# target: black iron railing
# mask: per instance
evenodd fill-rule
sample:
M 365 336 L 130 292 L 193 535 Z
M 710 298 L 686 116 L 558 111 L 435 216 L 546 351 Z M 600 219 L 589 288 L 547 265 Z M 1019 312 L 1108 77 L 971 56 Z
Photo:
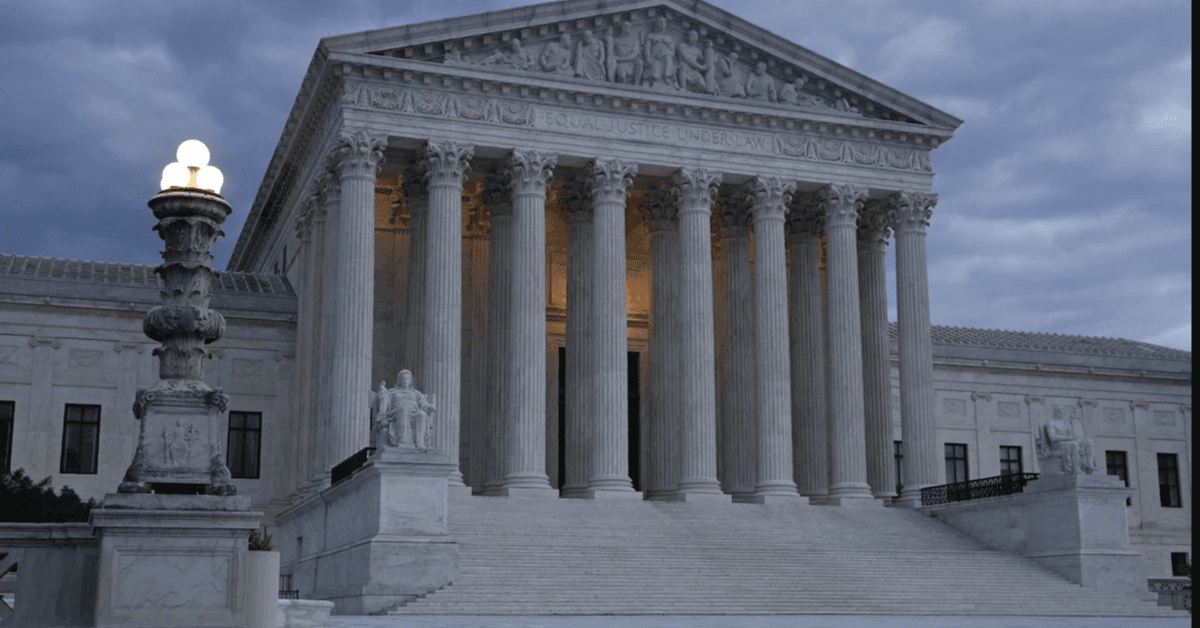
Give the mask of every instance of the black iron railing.
M 1010 474 L 924 488 L 921 492 L 921 501 L 923 506 L 927 506 L 982 498 L 1021 493 L 1027 483 L 1038 478 L 1038 473 L 1022 473 L 1020 474 Z
M 367 447 L 354 454 L 345 460 L 333 467 L 331 471 L 331 484 L 335 484 L 351 476 L 354 471 L 360 468 L 364 465 L 375 448 L 371 447 Z
M 279 579 L 279 599 L 292 600 L 299 600 L 299 591 L 292 589 L 292 574 L 280 574 Z

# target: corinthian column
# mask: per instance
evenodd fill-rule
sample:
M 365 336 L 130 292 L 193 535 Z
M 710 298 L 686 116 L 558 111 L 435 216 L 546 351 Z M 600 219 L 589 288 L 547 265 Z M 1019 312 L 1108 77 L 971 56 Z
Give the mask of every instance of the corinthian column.
M 856 218 L 866 196 L 866 190 L 849 185 L 832 184 L 820 189 L 822 204 L 826 218 L 827 279 L 828 405 L 830 421 L 830 478 L 829 503 L 836 505 L 876 504 L 866 480 L 866 470 L 862 354 L 856 244 Z
M 424 301 L 425 309 L 422 360 L 417 374 L 427 395 L 435 395 L 436 414 L 431 442 L 432 447 L 444 451 L 457 466 L 449 479 L 450 485 L 463 486 L 463 475 L 458 467 L 460 438 L 462 291 L 462 199 L 463 182 L 475 147 L 451 141 L 431 142 L 423 146 L 421 160 L 426 170 L 429 205 L 426 221 Z
M 331 344 L 327 353 L 330 361 L 328 396 L 330 400 L 327 462 L 336 464 L 369 445 L 368 393 L 371 389 L 372 334 L 374 250 L 374 186 L 386 139 L 374 139 L 363 130 L 351 135 L 343 135 L 333 159 L 340 186 L 340 201 L 337 210 L 334 249 L 334 280 L 329 290 Z
M 317 283 L 314 293 L 315 326 L 319 331 L 314 347 L 314 369 L 316 373 L 314 408 L 316 413 L 312 454 L 314 459 L 311 486 L 317 491 L 331 482 L 331 468 L 342 460 L 334 460 L 335 453 L 330 447 L 332 388 L 330 352 L 333 339 L 333 310 L 337 307 L 327 295 L 336 280 L 335 253 L 334 249 L 337 233 L 336 217 L 339 213 L 340 197 L 340 186 L 334 166 L 335 154 L 329 154 L 326 159 L 326 168 L 318 177 L 315 184 L 320 204 L 324 210 L 315 216 L 316 222 Z
M 788 321 L 784 219 L 795 186 L 794 182 L 762 177 L 750 181 L 742 191 L 750 201 L 754 221 L 755 255 L 754 309 L 756 372 L 755 384 L 757 441 L 757 479 L 752 500 L 758 502 L 799 497 L 793 480 L 788 342 Z
M 823 499 L 828 494 L 828 472 L 825 355 L 826 342 L 820 269 L 821 235 L 824 229 L 824 217 L 816 194 L 806 193 L 799 196 L 788 217 L 787 224 L 791 231 L 791 267 L 794 340 L 792 350 L 792 404 L 794 473 L 801 495 Z
M 508 363 L 510 326 L 512 230 L 512 200 L 508 174 L 494 170 L 487 175 L 482 199 L 491 212 L 489 246 L 489 292 L 488 307 L 487 392 L 483 454 L 484 458 L 484 476 L 482 480 L 482 493 L 488 495 L 499 494 L 505 475 L 505 441 L 507 432 L 505 425 L 506 400 L 509 390 Z
M 594 428 L 595 416 L 598 410 L 592 399 L 592 384 L 585 371 L 585 357 L 591 349 L 590 335 L 593 331 L 589 326 L 592 308 L 594 227 L 592 202 L 587 189 L 590 184 L 583 175 L 571 177 L 563 186 L 563 208 L 568 220 L 568 272 L 565 353 L 565 428 L 564 481 L 559 494 L 564 497 L 585 497 L 591 465 L 588 433 Z
M 588 497 L 640 497 L 633 488 L 628 469 L 628 341 L 626 299 L 626 245 L 625 228 L 626 200 L 638 165 L 614 160 L 591 161 L 585 170 L 594 212 L 594 228 L 590 279 L 592 284 L 587 349 L 583 357 L 585 373 L 594 387 L 590 401 L 596 410 L 590 432 L 589 455 Z
M 513 207 L 512 229 L 511 308 L 508 367 L 510 380 L 509 392 L 505 400 L 508 435 L 506 473 L 502 494 L 530 493 L 556 497 L 557 493 L 551 488 L 545 471 L 546 333 L 546 283 L 545 206 L 547 185 L 557 161 L 557 155 L 531 150 L 516 150 L 508 156 L 506 167 L 511 176 Z
M 679 311 L 682 334 L 680 347 L 682 432 L 675 434 L 680 444 L 678 482 L 674 499 L 684 501 L 702 498 L 729 499 L 721 490 L 716 474 L 715 397 L 712 256 L 710 225 L 712 204 L 721 178 L 721 174 L 702 169 L 682 169 L 672 176 L 671 184 L 678 203 L 680 252 L 680 292 Z
M 891 222 L 895 231 L 897 288 L 901 429 L 905 451 L 903 460 L 905 480 L 900 499 L 907 505 L 920 506 L 920 488 L 941 484 L 939 458 L 933 408 L 934 397 L 932 367 L 931 336 L 925 237 L 929 219 L 937 199 L 935 194 L 915 192 L 899 192 L 889 197 Z
M 890 229 L 886 221 L 884 202 L 872 200 L 866 203 L 858 224 L 858 262 L 863 352 L 863 366 L 865 429 L 868 483 L 874 496 L 878 498 L 895 496 L 895 484 L 892 446 L 890 358 L 887 319 L 887 294 L 885 260 L 885 252 Z
M 650 205 L 652 270 L 652 316 L 650 332 L 650 398 L 649 411 L 650 449 L 648 459 L 648 480 L 645 491 L 646 499 L 659 499 L 671 496 L 675 490 L 678 474 L 676 434 L 680 433 L 679 398 L 679 378 L 680 374 L 678 306 L 679 274 L 678 225 L 675 199 L 668 192 L 660 190 Z
M 751 201 L 743 194 L 723 198 L 720 205 L 723 231 L 724 284 L 728 307 L 723 323 L 727 326 L 722 402 L 720 445 L 722 453 L 722 488 L 736 500 L 746 499 L 754 492 L 757 476 L 756 436 L 757 432 L 755 384 L 756 379 L 754 297 L 754 286 L 750 260 L 750 234 L 752 227 Z
M 317 336 L 316 318 L 314 309 L 317 265 L 313 247 L 313 233 L 318 213 L 324 213 L 324 209 L 316 195 L 312 193 L 305 202 L 305 210 L 296 223 L 296 231 L 301 243 L 297 256 L 300 262 L 300 278 L 297 294 L 297 332 L 296 343 L 297 363 L 296 380 L 298 384 L 296 411 L 297 424 L 294 436 L 294 455 L 291 461 L 293 476 L 288 484 L 289 488 L 301 489 L 309 482 L 312 472 L 312 457 L 309 453 L 314 435 L 315 404 L 314 385 L 317 380 L 315 367 L 316 359 L 314 347 Z

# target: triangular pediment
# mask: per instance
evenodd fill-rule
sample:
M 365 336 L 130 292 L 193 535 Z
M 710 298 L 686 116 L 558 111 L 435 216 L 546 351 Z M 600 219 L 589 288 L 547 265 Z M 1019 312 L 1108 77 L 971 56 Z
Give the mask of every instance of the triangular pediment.
M 697 97 L 736 105 L 739 101 L 789 110 L 900 122 L 953 130 L 962 121 L 709 4 L 697 1 L 651 0 L 582 1 L 568 0 L 328 38 L 321 43 L 325 51 L 384 56 L 428 63 L 480 69 L 517 78 L 521 76 Z

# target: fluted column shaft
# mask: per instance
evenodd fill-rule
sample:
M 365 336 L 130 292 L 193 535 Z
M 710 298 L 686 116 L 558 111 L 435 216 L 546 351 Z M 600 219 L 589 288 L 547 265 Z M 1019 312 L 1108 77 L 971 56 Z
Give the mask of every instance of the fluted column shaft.
M 300 277 L 297 302 L 296 375 L 296 391 L 298 395 L 296 410 L 297 421 L 291 466 L 293 475 L 288 487 L 298 489 L 307 484 L 311 477 L 312 456 L 308 455 L 314 435 L 314 424 L 315 413 L 313 392 L 316 384 L 314 347 L 316 336 L 314 303 L 315 275 L 318 268 L 314 255 L 313 232 L 318 211 L 325 212 L 314 194 L 306 202 L 308 207 L 295 225 L 301 244 L 296 256 L 300 262 Z
M 588 276 L 592 285 L 589 318 L 590 333 L 586 339 L 585 370 L 593 388 L 590 401 L 595 409 L 588 447 L 589 476 L 587 481 L 589 496 L 594 497 L 613 492 L 634 494 L 629 472 L 628 411 L 628 332 L 626 296 L 626 255 L 625 214 L 628 191 L 637 172 L 637 165 L 616 160 L 596 160 L 585 168 L 594 214 L 592 261 Z
M 335 160 L 340 189 L 334 257 L 334 280 L 329 289 L 331 308 L 330 376 L 328 390 L 330 401 L 328 444 L 330 454 L 326 460 L 336 464 L 369 445 L 369 415 L 367 391 L 371 391 L 371 376 L 374 282 L 374 187 L 386 140 L 372 138 L 363 130 L 355 134 L 341 136 Z
M 597 408 L 590 395 L 593 391 L 584 369 L 585 357 L 591 349 L 590 336 L 593 330 L 589 326 L 592 311 L 594 230 L 592 201 L 587 192 L 588 182 L 579 177 L 571 180 L 564 187 L 564 209 L 568 218 L 568 279 L 567 286 L 565 392 L 565 459 L 564 481 L 560 494 L 565 497 L 581 497 L 587 488 L 591 465 L 587 431 L 592 429 Z
M 719 174 L 703 169 L 682 169 L 673 176 L 672 185 L 678 204 L 680 264 L 680 285 L 679 318 L 683 335 L 680 342 L 682 431 L 676 435 L 680 442 L 678 483 L 675 498 L 684 500 L 705 496 L 724 497 L 716 476 L 715 393 L 711 239 L 710 224 L 712 202 L 721 178 Z
M 312 299 L 314 314 L 314 328 L 318 330 L 313 347 L 313 363 L 314 389 L 310 391 L 314 411 L 313 439 L 309 454 L 311 458 L 309 473 L 311 479 L 310 485 L 318 489 L 329 483 L 331 467 L 338 462 L 330 462 L 333 456 L 328 446 L 328 432 L 330 416 L 330 365 L 329 355 L 332 332 L 331 303 L 324 296 L 334 281 L 336 270 L 333 263 L 331 245 L 336 238 L 336 223 L 328 218 L 337 215 L 340 202 L 340 186 L 335 172 L 327 170 L 319 176 L 316 186 L 321 210 L 314 217 L 315 242 L 314 250 L 316 262 L 315 283 Z
M 826 216 L 827 286 L 827 304 L 828 408 L 830 419 L 830 501 L 844 505 L 862 499 L 872 499 L 866 473 L 865 438 L 861 335 L 856 243 L 856 218 L 866 194 L 865 190 L 848 185 L 829 185 L 821 190 L 823 208 Z
M 754 500 L 799 497 L 793 480 L 790 377 L 788 342 L 786 255 L 784 239 L 784 218 L 796 184 L 772 177 L 754 179 L 743 190 L 750 200 L 755 239 L 754 300 L 756 376 L 755 380 L 757 451 L 757 480 L 754 491 Z
M 484 476 L 482 480 L 482 492 L 489 495 L 496 494 L 501 490 L 506 471 L 505 443 L 506 435 L 505 421 L 506 399 L 509 392 L 509 373 L 508 368 L 511 301 L 512 204 L 508 175 L 501 172 L 491 172 L 485 180 L 484 201 L 491 213 L 489 245 L 489 283 L 487 351 L 487 391 L 484 445 Z
M 511 266 L 511 308 L 508 368 L 510 372 L 509 393 L 506 398 L 507 450 L 506 475 L 502 491 L 508 494 L 526 491 L 557 495 L 550 486 L 545 470 L 546 306 L 545 206 L 547 185 L 557 160 L 557 155 L 536 151 L 517 150 L 510 154 L 506 164 L 511 176 L 513 204 Z
M 460 438 L 462 315 L 462 198 L 463 183 L 474 147 L 449 141 L 425 143 L 421 159 L 426 170 L 429 205 L 426 222 L 424 281 L 424 303 L 426 311 L 422 336 L 423 345 L 421 366 L 416 375 L 424 392 L 436 406 L 430 445 L 445 452 L 457 465 L 449 480 L 452 485 L 463 485 L 463 475 L 458 467 Z
M 402 186 L 409 208 L 409 239 L 406 290 L 404 304 L 404 321 L 403 325 L 404 361 L 399 366 L 410 371 L 419 370 L 423 362 L 424 341 L 422 337 L 426 313 L 425 300 L 425 276 L 427 240 L 428 188 L 425 179 L 425 169 L 419 165 L 405 170 Z M 425 373 L 415 373 L 424 380 Z
M 680 362 L 678 355 L 679 324 L 677 320 L 679 280 L 678 224 L 674 200 L 659 197 L 651 206 L 651 251 L 653 268 L 652 287 L 652 317 L 650 331 L 650 399 L 649 408 L 650 446 L 645 494 L 648 499 L 656 499 L 668 496 L 674 492 L 677 480 L 676 434 L 679 426 L 679 380 Z
M 882 202 L 873 201 L 865 205 L 858 227 L 858 262 L 862 336 L 865 427 L 868 484 L 874 497 L 891 497 L 895 495 L 895 485 L 892 443 L 890 358 L 887 318 L 887 293 L 885 259 L 887 240 L 890 230 L 887 225 Z
M 906 504 L 920 505 L 920 488 L 944 483 L 942 459 L 938 450 L 933 408 L 934 399 L 930 319 L 925 234 L 936 198 L 935 194 L 902 192 L 890 196 L 891 220 L 895 232 L 897 289 L 901 427 L 904 446 L 904 483 L 901 498 Z
M 814 194 L 805 194 L 803 200 L 792 208 L 788 223 L 792 230 L 791 249 L 794 344 L 792 352 L 792 403 L 795 476 L 800 494 L 811 497 L 825 497 L 828 492 L 828 451 L 825 366 L 826 344 L 820 269 L 820 241 L 825 221 Z
M 754 297 L 754 288 L 750 260 L 750 237 L 752 217 L 745 199 L 723 199 L 723 253 L 728 311 L 725 322 L 728 326 L 722 400 L 723 406 L 720 444 L 723 454 L 722 486 L 725 492 L 740 498 L 753 493 L 757 477 L 756 437 L 757 433 L 755 383 L 756 379 Z

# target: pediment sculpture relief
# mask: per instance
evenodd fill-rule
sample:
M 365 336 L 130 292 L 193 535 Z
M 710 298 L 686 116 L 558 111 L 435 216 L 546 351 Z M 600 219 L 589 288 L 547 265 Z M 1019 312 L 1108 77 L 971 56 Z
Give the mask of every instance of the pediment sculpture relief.
M 465 53 L 449 43 L 442 62 L 449 64 L 480 66 L 565 77 L 754 101 L 804 109 L 834 111 L 862 115 L 845 97 L 826 97 L 805 89 L 808 81 L 802 77 L 783 80 L 771 75 L 765 61 L 746 62 L 740 58 L 737 50 L 720 51 L 711 39 L 682 24 L 680 35 L 671 31 L 672 22 L 665 16 L 661 15 L 648 22 L 636 24 L 624 19 L 615 30 L 611 25 L 601 34 L 586 29 L 574 34 L 563 30 L 557 39 L 541 44 L 531 44 L 513 36 L 493 50 Z

